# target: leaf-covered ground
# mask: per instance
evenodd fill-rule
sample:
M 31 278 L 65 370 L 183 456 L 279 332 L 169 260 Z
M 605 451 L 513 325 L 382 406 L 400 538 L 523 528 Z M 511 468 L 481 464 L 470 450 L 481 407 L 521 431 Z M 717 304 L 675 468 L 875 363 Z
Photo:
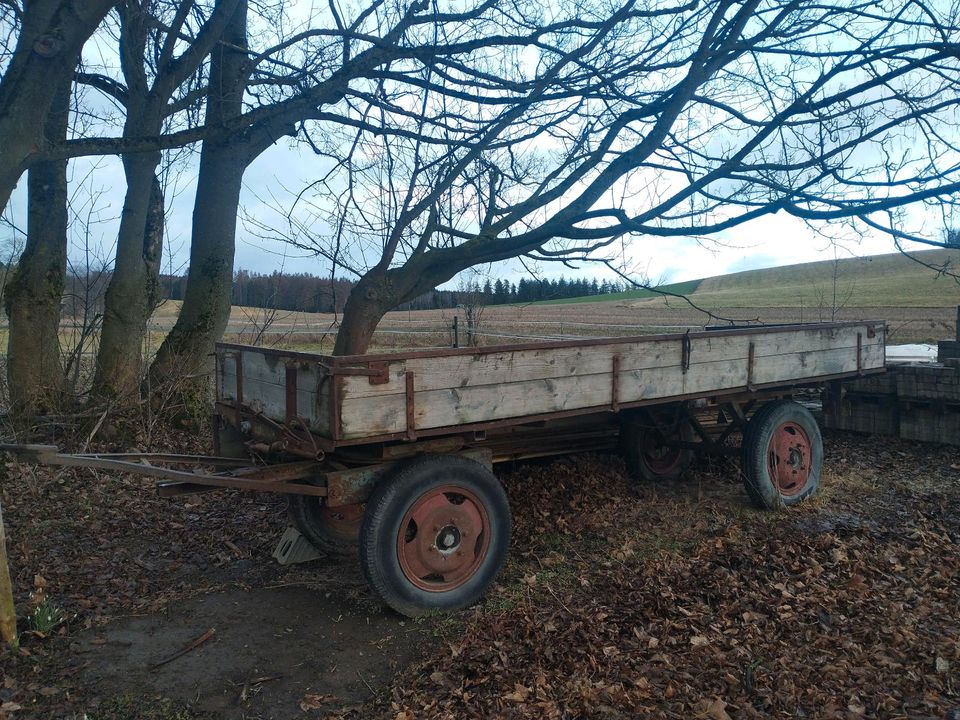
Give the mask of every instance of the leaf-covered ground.
M 483 604 L 465 613 L 432 621 L 432 639 L 419 649 L 422 659 L 383 681 L 365 704 L 339 710 L 336 697 L 295 701 L 293 715 L 353 718 L 713 718 L 960 718 L 960 451 L 843 435 L 829 435 L 823 493 L 811 503 L 780 514 L 750 510 L 731 463 L 704 461 L 683 482 L 633 491 L 616 456 L 590 456 L 500 468 L 514 507 L 514 545 L 507 569 Z M 138 489 L 143 482 L 76 471 L 37 469 L 9 462 L 2 485 L 2 500 L 21 611 L 41 592 L 70 618 L 46 637 L 25 634 L 21 655 L 3 659 L 2 705 L 11 717 L 62 717 L 87 711 L 91 717 L 210 717 L 199 701 L 167 706 L 135 684 L 125 690 L 133 705 L 120 707 L 110 689 L 82 683 L 84 655 L 76 639 L 121 616 L 155 614 L 218 588 L 308 587 L 342 598 L 344 606 L 376 609 L 357 575 L 323 562 L 281 569 L 269 558 L 285 517 L 281 499 L 230 493 L 169 501 Z M 287 717 L 252 705 L 239 707 L 237 717 Z M 196 440 L 181 440 L 181 452 L 203 451 Z M 301 642 L 304 659 L 323 650 Z M 287 691 L 265 683 L 261 693 Z

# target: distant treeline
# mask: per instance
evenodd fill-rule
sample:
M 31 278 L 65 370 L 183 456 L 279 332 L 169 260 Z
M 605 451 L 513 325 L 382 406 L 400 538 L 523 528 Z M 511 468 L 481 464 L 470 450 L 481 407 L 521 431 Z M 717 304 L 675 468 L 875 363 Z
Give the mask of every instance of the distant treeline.
M 354 283 L 345 278 L 324 278 L 304 273 L 284 273 L 275 271 L 267 275 L 240 269 L 233 278 L 232 304 L 253 307 L 263 307 L 310 312 L 342 312 L 347 297 Z M 469 283 L 463 290 L 433 290 L 400 307 L 401 310 L 453 308 L 463 304 L 483 304 L 487 305 L 531 302 L 617 293 L 626 289 L 622 284 L 594 278 L 569 279 L 561 278 L 548 280 L 522 279 L 517 283 L 501 279 Z M 161 279 L 166 299 L 182 300 L 186 287 L 186 277 L 165 274 Z

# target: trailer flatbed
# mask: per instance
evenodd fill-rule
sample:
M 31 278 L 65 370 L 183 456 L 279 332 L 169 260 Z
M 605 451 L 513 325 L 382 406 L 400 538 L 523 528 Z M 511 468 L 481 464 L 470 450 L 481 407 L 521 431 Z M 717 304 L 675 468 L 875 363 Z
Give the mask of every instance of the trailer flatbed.
M 302 537 L 323 554 L 358 556 L 371 589 L 386 603 L 407 616 L 466 607 L 479 599 L 503 566 L 510 538 L 511 516 L 506 494 L 491 469 L 497 461 L 620 448 L 632 479 L 641 483 L 679 478 L 697 452 L 739 454 L 745 488 L 754 505 L 768 509 L 797 504 L 818 490 L 823 457 L 821 434 L 812 413 L 793 397 L 798 390 L 885 371 L 885 325 L 879 321 L 856 322 L 714 328 L 679 334 L 416 351 L 356 356 L 333 356 L 226 343 L 216 345 L 215 456 L 64 454 L 52 446 L 0 446 L 47 464 L 81 466 L 135 473 L 158 479 L 161 495 L 174 495 L 226 488 L 280 492 L 289 497 L 291 519 Z
M 345 446 L 405 440 L 609 411 L 831 380 L 883 371 L 885 363 L 884 327 L 879 321 L 742 328 L 681 334 L 600 339 L 340 357 L 223 343 L 217 345 L 217 404 L 227 419 L 252 418 L 295 426 L 313 436 L 306 445 L 316 444 L 326 452 Z

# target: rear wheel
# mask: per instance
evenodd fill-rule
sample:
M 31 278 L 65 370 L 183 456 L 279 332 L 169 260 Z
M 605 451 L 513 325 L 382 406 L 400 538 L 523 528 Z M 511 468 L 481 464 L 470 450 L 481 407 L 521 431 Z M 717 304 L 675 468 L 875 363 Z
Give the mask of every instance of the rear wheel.
M 693 449 L 677 446 L 678 442 L 694 442 L 694 433 L 689 424 L 681 419 L 665 419 L 653 414 L 628 414 L 621 426 L 621 449 L 630 476 L 636 481 L 661 481 L 678 479 L 689 468 L 694 456 Z
M 340 557 L 356 557 L 364 508 L 362 504 L 328 507 L 322 497 L 300 495 L 288 495 L 289 516 L 301 534 L 306 537 L 315 548 L 328 555 Z
M 795 505 L 814 494 L 819 488 L 823 457 L 822 435 L 811 412 L 793 400 L 778 400 L 766 404 L 751 419 L 744 434 L 742 450 L 742 465 L 746 490 L 751 499 L 759 508 L 770 509 Z
M 382 479 L 368 502 L 361 531 L 360 562 L 370 587 L 388 605 L 401 614 L 414 617 L 436 610 L 448 611 L 464 608 L 476 602 L 492 583 L 504 564 L 511 532 L 511 515 L 506 494 L 493 473 L 480 463 L 459 456 L 426 456 L 410 461 Z

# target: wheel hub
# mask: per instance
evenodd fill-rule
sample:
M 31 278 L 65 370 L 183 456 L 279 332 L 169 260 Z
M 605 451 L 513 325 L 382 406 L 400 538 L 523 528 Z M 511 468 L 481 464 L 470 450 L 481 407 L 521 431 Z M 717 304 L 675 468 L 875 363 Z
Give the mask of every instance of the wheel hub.
M 422 589 L 434 592 L 448 591 L 467 582 L 480 567 L 487 554 L 489 542 L 489 520 L 485 509 L 479 499 L 468 490 L 453 486 L 445 486 L 427 491 L 414 502 L 402 520 L 398 536 L 398 559 L 403 573 L 411 583 Z
M 656 438 L 652 432 L 644 441 L 643 454 L 644 462 L 655 472 L 659 474 L 667 474 L 680 464 L 683 459 L 683 451 L 680 447 L 668 445 L 666 440 Z
M 788 497 L 799 494 L 807 484 L 810 475 L 812 463 L 812 444 L 806 431 L 798 423 L 788 422 L 779 426 L 772 435 L 768 448 L 768 466 L 771 478 L 781 494 Z
M 460 531 L 453 525 L 448 525 L 440 531 L 436 539 L 436 545 L 439 550 L 447 553 L 455 551 L 460 544 L 461 538 Z

